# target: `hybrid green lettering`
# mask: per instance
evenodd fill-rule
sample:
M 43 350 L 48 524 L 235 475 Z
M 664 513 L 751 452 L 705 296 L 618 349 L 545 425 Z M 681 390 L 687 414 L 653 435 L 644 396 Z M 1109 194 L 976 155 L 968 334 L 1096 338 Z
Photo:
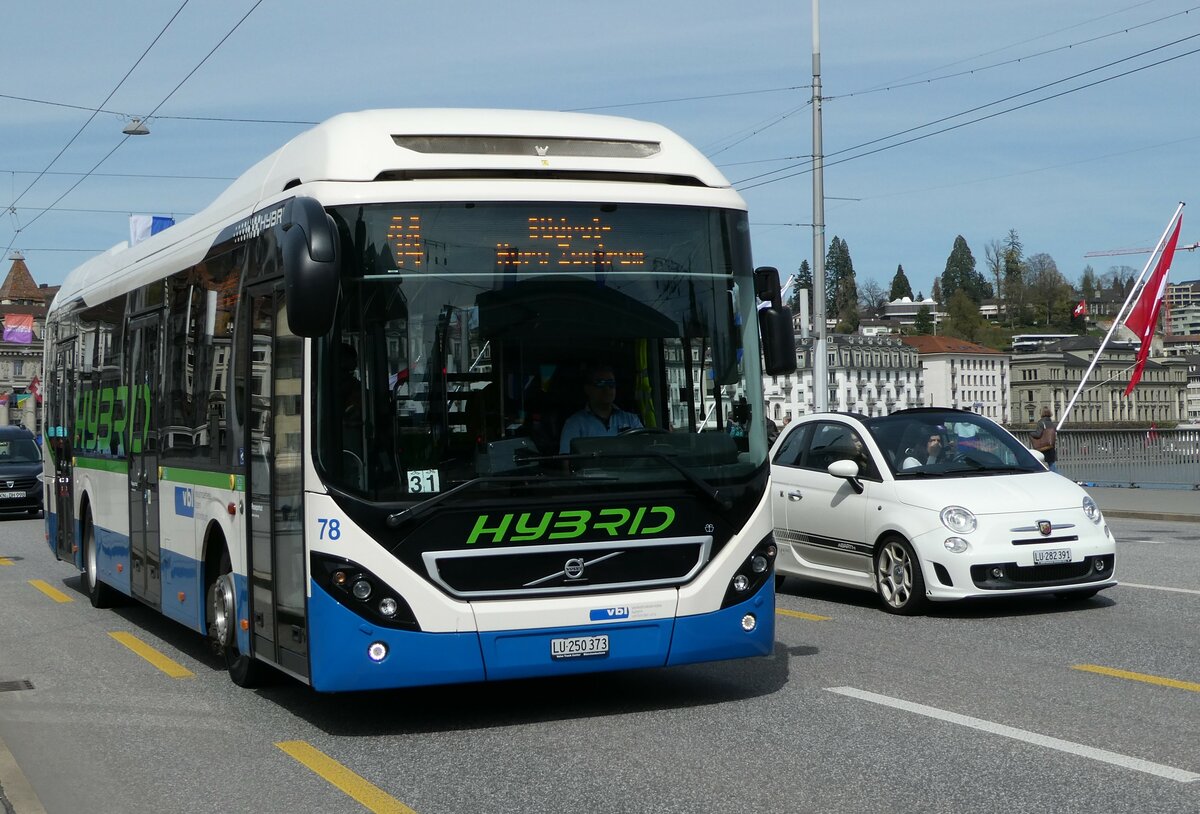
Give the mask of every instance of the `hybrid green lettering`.
M 661 533 L 670 527 L 676 519 L 676 511 L 668 506 L 639 507 L 635 512 L 625 508 L 607 508 L 596 511 L 582 509 L 535 513 L 508 513 L 494 517 L 486 514 L 478 516 L 465 544 L 472 545 L 482 541 L 496 544 L 516 542 L 530 542 L 542 539 L 559 540 L 576 539 L 590 532 L 614 538 L 622 536 L 647 536 Z

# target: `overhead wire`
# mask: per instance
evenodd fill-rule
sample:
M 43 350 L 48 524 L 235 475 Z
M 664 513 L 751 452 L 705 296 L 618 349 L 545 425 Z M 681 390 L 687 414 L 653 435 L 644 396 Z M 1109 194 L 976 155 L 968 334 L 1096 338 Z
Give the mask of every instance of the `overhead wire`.
M 839 155 L 921 130 L 1076 79 L 1199 37 L 1197 33 L 1085 71 L 943 117 L 827 154 L 826 157 Z M 1189 51 L 1035 100 L 960 123 L 834 162 L 826 163 L 827 167 L 934 136 L 1089 88 L 1197 53 L 1200 49 Z M 791 170 L 806 164 L 812 165 L 812 158 L 800 163 L 745 178 L 735 182 L 734 186 Z M 808 168 L 743 188 L 750 189 L 812 171 Z
M 838 100 L 879 92 L 893 90 L 976 74 L 988 70 L 1030 60 L 1050 54 L 1075 48 L 1162 22 L 1175 17 L 1187 15 L 1200 8 L 1200 6 L 1194 6 L 1188 9 L 1115 31 L 1060 46 L 967 70 L 937 76 L 927 79 L 900 82 L 849 93 L 823 97 L 823 101 Z
M 93 120 L 106 103 L 112 98 L 167 30 L 191 0 L 183 0 L 183 2 L 155 37 L 104 100 L 79 129 L 49 163 L 44 170 L 35 177 L 20 195 L 11 201 L 8 207 L 10 211 L 53 166 L 71 146 Z
M 218 42 L 156 106 L 146 117 L 148 119 L 179 90 L 188 79 L 196 73 L 220 47 L 261 4 L 264 0 L 257 0 L 254 4 Z M 22 229 L 26 229 L 50 211 L 68 195 L 88 178 L 132 136 L 126 135 L 86 173 L 52 203 L 27 223 Z M 19 230 L 14 235 L 5 251 L 6 255 L 15 240 Z

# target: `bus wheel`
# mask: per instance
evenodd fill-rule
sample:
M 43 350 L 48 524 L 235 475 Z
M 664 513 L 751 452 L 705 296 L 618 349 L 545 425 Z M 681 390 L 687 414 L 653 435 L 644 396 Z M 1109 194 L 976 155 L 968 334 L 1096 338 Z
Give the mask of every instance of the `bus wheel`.
M 99 577 L 98 560 L 98 548 L 96 543 L 94 527 L 89 513 L 85 514 L 83 526 L 83 551 L 84 569 L 82 577 L 83 585 L 88 595 L 92 606 L 96 608 L 108 608 L 117 604 L 118 592 L 101 581 Z
M 218 652 L 222 654 L 232 681 L 240 687 L 256 687 L 262 680 L 267 667 L 250 656 L 239 652 L 237 640 L 238 615 L 236 603 L 236 590 L 230 561 L 227 551 L 223 551 L 220 563 L 219 574 L 209 587 L 207 600 L 209 634 Z

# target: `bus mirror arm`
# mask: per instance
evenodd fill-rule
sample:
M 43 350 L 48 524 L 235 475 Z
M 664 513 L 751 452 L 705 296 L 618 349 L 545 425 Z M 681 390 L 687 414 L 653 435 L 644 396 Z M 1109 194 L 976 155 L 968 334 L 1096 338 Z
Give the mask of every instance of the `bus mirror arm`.
M 285 206 L 282 218 L 282 250 L 289 329 L 296 335 L 310 338 L 325 335 L 332 326 L 337 303 L 339 286 L 338 241 L 334 224 L 319 202 L 312 198 L 303 196 L 290 199 Z

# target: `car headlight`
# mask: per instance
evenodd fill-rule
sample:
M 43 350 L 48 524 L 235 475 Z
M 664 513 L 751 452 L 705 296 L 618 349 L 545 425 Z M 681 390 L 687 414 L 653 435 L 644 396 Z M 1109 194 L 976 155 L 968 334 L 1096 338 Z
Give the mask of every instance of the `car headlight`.
M 1099 523 L 1101 519 L 1101 513 L 1094 499 L 1089 496 L 1084 496 L 1082 503 L 1082 507 L 1085 514 L 1092 522 Z
M 959 534 L 965 534 L 974 531 L 977 527 L 976 518 L 972 512 L 960 506 L 948 506 L 942 510 L 940 516 L 943 523 L 947 528 Z

